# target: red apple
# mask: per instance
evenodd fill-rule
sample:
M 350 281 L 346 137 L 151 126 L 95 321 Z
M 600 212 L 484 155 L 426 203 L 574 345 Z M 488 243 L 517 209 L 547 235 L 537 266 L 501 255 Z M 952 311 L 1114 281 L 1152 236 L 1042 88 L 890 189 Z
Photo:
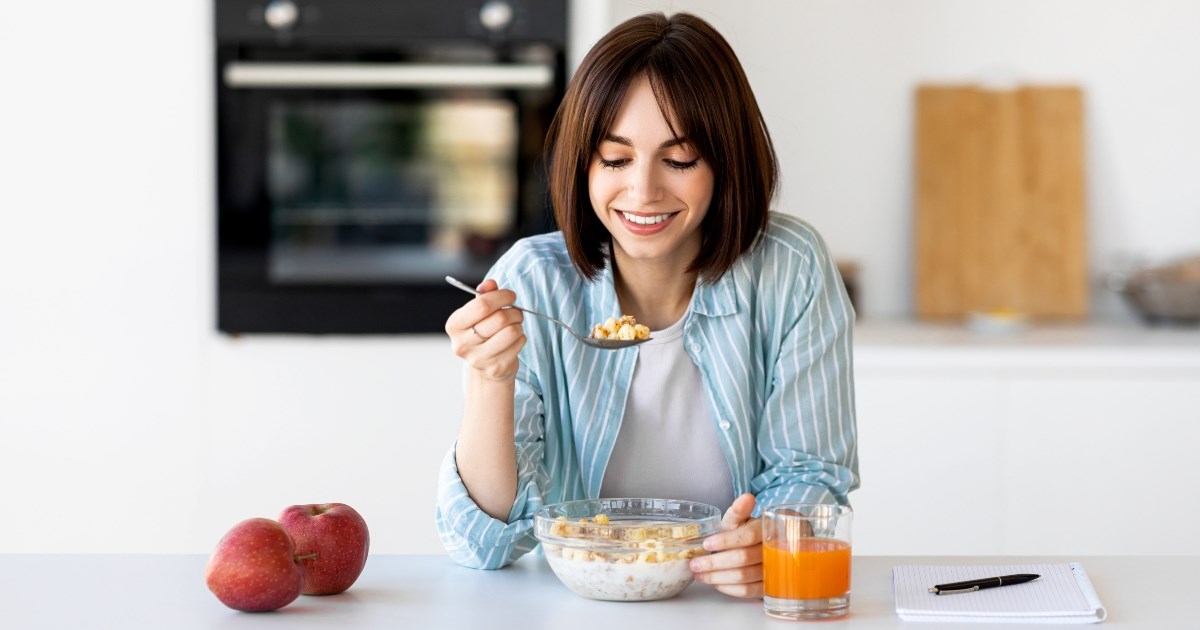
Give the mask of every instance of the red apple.
M 369 547 L 369 533 L 365 521 L 359 513 L 349 506 L 341 503 L 291 505 L 280 514 L 279 521 L 295 541 L 298 555 L 303 557 L 304 576 L 303 593 L 309 595 L 326 595 L 344 592 L 354 583 L 361 573 L 367 560 Z
M 233 609 L 249 612 L 256 612 L 276 610 L 294 601 L 300 594 L 303 581 L 303 570 L 296 556 L 294 542 L 285 529 L 277 522 L 263 518 L 252 518 L 240 522 L 227 532 L 219 542 L 206 567 L 206 581 L 209 588 L 221 602 Z

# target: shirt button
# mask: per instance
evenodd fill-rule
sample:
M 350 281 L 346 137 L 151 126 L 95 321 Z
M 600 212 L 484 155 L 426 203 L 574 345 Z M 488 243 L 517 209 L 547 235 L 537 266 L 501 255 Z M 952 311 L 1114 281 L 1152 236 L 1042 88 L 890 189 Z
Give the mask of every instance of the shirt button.
M 718 426 L 723 430 L 727 431 L 730 429 L 731 425 L 730 421 L 723 420 L 721 421 L 720 421 Z
M 691 344 L 691 348 L 693 352 L 698 353 L 702 352 L 702 346 L 697 342 L 695 342 Z

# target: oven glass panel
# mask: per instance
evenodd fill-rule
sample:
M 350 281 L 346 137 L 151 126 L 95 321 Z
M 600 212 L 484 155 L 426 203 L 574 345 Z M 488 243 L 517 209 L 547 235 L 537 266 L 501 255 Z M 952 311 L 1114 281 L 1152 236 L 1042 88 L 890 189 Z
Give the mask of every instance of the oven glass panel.
M 517 195 L 518 112 L 513 100 L 481 97 L 420 101 L 276 100 L 268 109 L 267 189 L 271 211 L 268 274 L 271 282 L 283 284 L 393 283 L 400 281 L 441 281 L 442 276 L 482 277 L 494 259 L 495 246 L 515 230 Z

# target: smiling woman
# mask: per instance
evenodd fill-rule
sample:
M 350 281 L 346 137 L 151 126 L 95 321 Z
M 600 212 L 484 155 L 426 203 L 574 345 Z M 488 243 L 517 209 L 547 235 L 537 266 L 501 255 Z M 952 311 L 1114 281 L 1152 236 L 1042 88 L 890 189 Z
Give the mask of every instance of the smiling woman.
M 575 75 L 588 78 L 571 82 L 546 139 L 553 206 L 573 261 L 584 276 L 592 280 L 606 263 L 609 235 L 621 242 L 604 213 L 592 207 L 611 201 L 630 214 L 624 225 L 663 222 L 661 209 L 641 207 L 637 195 L 647 195 L 644 200 L 670 203 L 654 197 L 671 192 L 655 185 L 673 183 L 672 190 L 695 186 L 689 194 L 692 226 L 705 225 L 691 269 L 710 282 L 721 276 L 759 237 L 767 223 L 769 204 L 777 185 L 777 159 L 757 102 L 732 48 L 711 26 L 693 15 L 679 14 L 670 17 L 641 16 L 618 26 L 595 46 Z M 630 165 L 641 169 L 642 189 L 636 189 L 638 173 L 608 179 L 600 170 L 626 171 Z M 597 197 L 625 183 L 627 199 L 605 200 Z M 658 172 L 633 164 L 640 153 L 643 161 L 658 161 Z M 588 190 L 583 190 L 578 173 L 588 172 Z M 715 191 L 714 172 L 726 174 Z
M 853 313 L 831 257 L 818 233 L 798 219 L 769 212 L 777 177 L 776 154 L 741 66 L 729 45 L 708 23 L 690 14 L 647 14 L 621 23 L 595 45 L 577 70 L 546 137 L 550 194 L 560 232 L 522 239 L 495 264 L 475 299 L 453 313 L 445 324 L 455 353 L 466 361 L 466 405 L 457 442 L 445 460 L 440 478 L 437 523 L 446 550 L 461 564 L 499 569 L 534 547 L 532 517 L 544 503 L 608 497 L 652 497 L 706 504 L 724 512 L 721 530 L 704 541 L 709 554 L 688 559 L 685 569 L 729 596 L 754 598 L 763 596 L 761 532 L 755 517 L 766 505 L 789 502 L 846 504 L 848 492 L 858 486 L 851 343 Z M 576 344 L 557 329 L 508 307 L 518 303 L 584 330 L 619 313 L 647 326 L 651 337 L 634 348 L 605 352 Z
M 618 269 L 628 269 L 636 260 L 668 265 L 673 268 L 686 268 L 699 252 L 701 234 L 699 229 L 709 209 L 714 179 L 711 167 L 685 139 L 677 136 L 661 109 L 646 76 L 641 74 L 632 86 L 610 132 L 602 140 L 588 170 L 588 185 L 591 207 L 612 238 L 614 255 Z

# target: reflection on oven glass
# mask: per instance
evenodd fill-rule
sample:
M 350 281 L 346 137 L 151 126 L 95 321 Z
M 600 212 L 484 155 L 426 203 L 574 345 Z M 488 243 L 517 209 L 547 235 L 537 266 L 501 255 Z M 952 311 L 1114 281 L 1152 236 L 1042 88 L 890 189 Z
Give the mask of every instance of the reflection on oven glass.
M 513 229 L 517 199 L 517 112 L 511 100 L 482 99 L 401 103 L 361 102 L 277 102 L 270 110 L 268 184 L 271 206 L 270 278 L 275 282 L 385 282 L 441 279 L 445 275 L 482 277 L 500 240 Z

